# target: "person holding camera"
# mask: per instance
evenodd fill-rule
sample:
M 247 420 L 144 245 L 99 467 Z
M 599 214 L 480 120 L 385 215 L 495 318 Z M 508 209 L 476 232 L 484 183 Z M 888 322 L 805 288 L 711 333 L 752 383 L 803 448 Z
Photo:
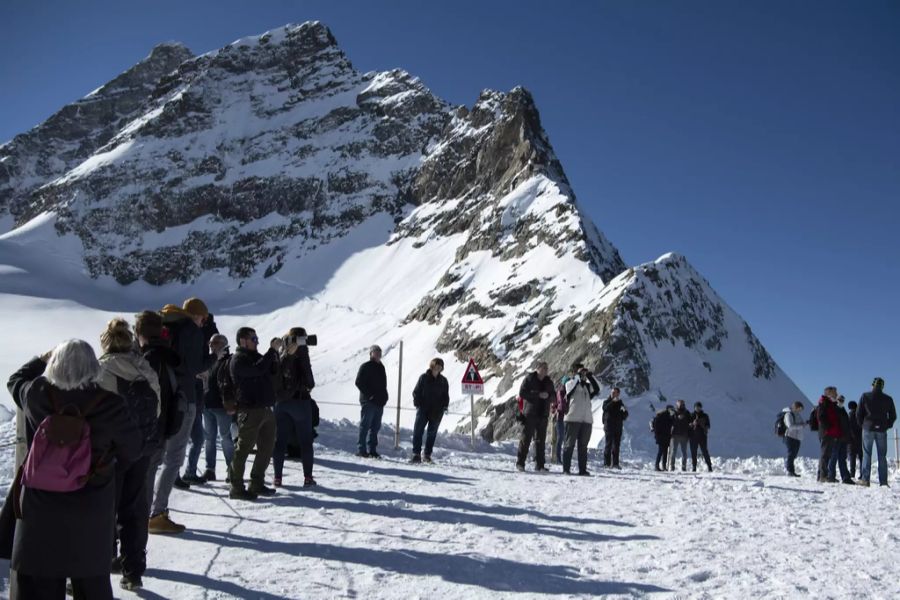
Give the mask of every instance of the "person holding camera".
M 533 437 L 535 445 L 535 470 L 539 472 L 550 470 L 545 467 L 545 453 L 546 437 L 550 411 L 550 405 L 555 395 L 555 389 L 552 379 L 548 377 L 548 364 L 542 361 L 537 364 L 535 371 L 526 376 L 521 385 L 518 395 L 524 400 L 523 409 L 523 429 L 519 442 L 516 467 L 518 471 L 524 471 L 529 448 Z
M 381 427 L 384 408 L 388 401 L 388 394 L 385 368 L 381 361 L 382 351 L 379 346 L 375 345 L 370 348 L 369 360 L 361 366 L 356 377 L 355 384 L 359 391 L 359 400 L 361 407 L 361 413 L 358 444 L 358 456 L 365 458 L 381 458 L 377 451 L 377 436 Z
M 628 418 L 628 412 L 620 398 L 620 388 L 614 387 L 609 396 L 602 404 L 605 445 L 604 450 L 604 466 L 620 469 L 619 459 L 624 420 Z
M 410 462 L 417 463 L 422 462 L 422 439 L 427 426 L 427 437 L 425 441 L 424 462 L 429 463 L 433 462 L 431 456 L 438 429 L 444 413 L 449 409 L 449 385 L 447 379 L 441 374 L 444 368 L 444 361 L 439 358 L 435 358 L 430 362 L 429 369 L 421 375 L 414 389 L 413 394 L 414 405 L 417 410 L 413 433 L 413 456 Z
M 227 338 L 220 334 L 214 334 L 209 343 L 210 352 L 216 357 L 216 361 L 207 373 L 204 379 L 204 402 L 203 423 L 205 435 L 205 471 L 202 478 L 206 481 L 217 481 L 216 472 L 217 438 L 221 438 L 221 443 L 227 471 L 226 483 L 230 484 L 231 466 L 234 454 L 234 441 L 231 435 L 232 416 L 225 409 L 221 392 L 218 383 L 220 369 L 227 368 L 230 356 Z
M 232 466 L 230 499 L 255 500 L 259 495 L 270 496 L 275 494 L 275 490 L 264 485 L 264 478 L 275 446 L 276 423 L 272 407 L 275 403 L 275 392 L 272 379 L 279 369 L 278 352 L 282 345 L 281 339 L 274 339 L 265 355 L 258 353 L 259 339 L 254 329 L 241 326 L 236 335 L 237 348 L 229 363 L 230 375 L 236 394 L 238 434 Z M 251 471 L 249 489 L 244 486 L 244 474 L 247 458 L 255 445 L 256 454 Z
M 702 403 L 698 401 L 694 405 L 694 412 L 691 424 L 690 445 L 692 465 L 692 471 L 697 471 L 697 452 L 699 448 L 710 472 L 713 470 L 710 455 L 708 449 L 708 433 L 711 427 L 711 423 L 708 414 L 703 411 Z
M 281 383 L 275 414 L 277 432 L 273 458 L 274 478 L 275 487 L 282 486 L 283 467 L 288 445 L 296 440 L 299 444 L 304 477 L 304 487 L 316 485 L 313 475 L 313 420 L 311 391 L 315 386 L 309 354 L 307 333 L 305 328 L 291 328 L 282 341 L 280 377 Z
M 580 363 L 575 363 L 572 368 L 573 375 L 566 383 L 566 393 L 569 409 L 564 419 L 566 428 L 565 447 L 563 458 L 563 472 L 569 475 L 574 451 L 577 444 L 578 450 L 578 476 L 590 476 L 587 469 L 588 447 L 592 432 L 593 418 L 592 399 L 599 393 L 600 387 L 592 373 Z

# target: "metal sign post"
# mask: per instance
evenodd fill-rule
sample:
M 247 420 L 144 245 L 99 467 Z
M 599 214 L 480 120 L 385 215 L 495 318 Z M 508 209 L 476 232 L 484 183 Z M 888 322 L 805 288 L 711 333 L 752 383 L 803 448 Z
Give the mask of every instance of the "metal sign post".
M 395 437 L 395 449 L 399 449 L 400 445 L 400 425 L 401 403 L 402 381 L 403 353 L 403 342 L 401 339 L 399 349 L 399 357 L 398 380 L 397 403 Z
M 484 383 L 475 363 L 474 359 L 470 358 L 462 380 L 462 391 L 463 395 L 469 395 L 470 399 L 471 439 L 472 448 L 475 449 L 475 438 L 476 420 L 474 406 L 474 395 L 484 395 Z

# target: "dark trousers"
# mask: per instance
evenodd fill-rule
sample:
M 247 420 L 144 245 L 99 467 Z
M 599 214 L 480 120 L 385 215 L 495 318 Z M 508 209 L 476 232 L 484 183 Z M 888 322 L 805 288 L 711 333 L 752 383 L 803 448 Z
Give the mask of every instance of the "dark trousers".
M 148 539 L 148 520 L 150 516 L 150 507 L 148 489 L 148 472 L 151 457 L 147 456 L 139 459 L 124 469 L 117 469 L 116 474 L 117 506 L 117 531 L 120 547 L 120 555 L 122 559 L 122 571 L 125 576 L 142 576 L 146 569 L 146 551 Z
M 307 400 L 288 400 L 280 402 L 275 409 L 276 430 L 277 431 L 273 457 L 274 477 L 281 479 L 283 472 L 283 467 L 288 444 L 296 444 L 300 447 L 304 478 L 311 478 L 313 474 L 313 462 L 314 458 L 311 401 Z
M 442 411 L 435 414 L 430 414 L 425 410 L 420 407 L 417 411 L 413 432 L 413 453 L 420 456 L 422 448 L 422 439 L 427 426 L 427 436 L 425 440 L 425 457 L 431 456 L 439 426 L 443 416 Z
M 578 451 L 577 456 L 579 469 L 579 473 L 587 473 L 587 467 L 588 447 L 592 431 L 592 424 L 583 422 L 566 422 L 565 434 L 565 447 L 563 455 L 563 468 L 564 472 L 570 472 L 571 464 L 574 451 L 576 446 Z
M 543 469 L 545 465 L 545 454 L 546 438 L 548 423 L 548 417 L 536 415 L 526 415 L 523 430 L 519 442 L 517 460 L 517 464 L 524 467 L 532 440 L 534 438 L 535 450 L 535 464 L 537 469 Z
M 851 442 L 848 446 L 848 467 L 851 479 L 852 478 L 856 477 L 857 460 L 859 463 L 861 473 L 862 466 L 862 448 L 860 442 Z
M 190 439 L 190 444 L 187 453 L 187 464 L 184 474 L 196 477 L 199 460 L 201 453 L 205 447 L 205 434 L 203 422 L 203 403 L 198 401 L 197 408 L 191 428 Z
M 361 412 L 358 443 L 358 449 L 359 453 L 367 453 L 372 454 L 376 453 L 378 439 L 377 436 L 382 424 L 382 419 L 384 407 L 374 402 L 366 401 L 361 404 Z
M 670 438 L 657 438 L 656 442 L 658 446 L 658 451 L 656 459 L 656 468 L 658 469 L 667 470 L 667 459 L 670 442 Z
M 822 481 L 828 479 L 828 467 L 837 441 L 835 437 L 823 436 L 820 439 L 821 452 L 818 469 L 818 480 Z
M 622 436 L 622 430 L 607 430 L 605 433 L 604 462 L 605 467 L 615 466 L 619 466 L 620 447 Z
M 708 449 L 708 437 L 705 435 L 698 435 L 691 436 L 690 443 L 691 458 L 693 470 L 696 471 L 697 465 L 698 448 L 699 448 L 706 463 L 709 471 L 712 470 L 711 460 Z
M 10 600 L 64 600 L 66 596 L 66 578 L 53 578 L 35 577 L 20 573 L 16 571 L 11 571 L 12 582 Z M 72 578 L 73 596 L 75 600 L 109 600 L 113 598 L 109 574 L 87 578 Z
M 838 439 L 835 443 L 828 465 L 828 479 L 835 479 L 839 469 L 842 481 L 849 481 L 851 478 L 847 465 L 847 443 Z
M 244 485 L 244 475 L 246 462 L 251 451 L 255 445 L 257 450 L 251 470 L 250 479 L 252 485 L 263 485 L 266 471 L 272 456 L 275 444 L 276 434 L 276 423 L 272 408 L 261 408 L 239 409 L 237 415 L 238 435 L 232 467 L 232 488 L 241 489 Z
M 788 474 L 796 474 L 795 467 L 795 460 L 799 453 L 801 441 L 797 439 L 785 436 L 784 440 L 787 450 L 785 462 L 785 467 Z

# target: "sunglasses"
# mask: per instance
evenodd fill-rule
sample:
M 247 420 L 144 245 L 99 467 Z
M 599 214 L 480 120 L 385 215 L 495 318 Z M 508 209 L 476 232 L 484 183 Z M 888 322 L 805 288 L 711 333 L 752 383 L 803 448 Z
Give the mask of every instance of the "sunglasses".
M 249 338 L 253 343 L 257 343 L 259 342 L 259 338 L 257 337 L 253 337 Z

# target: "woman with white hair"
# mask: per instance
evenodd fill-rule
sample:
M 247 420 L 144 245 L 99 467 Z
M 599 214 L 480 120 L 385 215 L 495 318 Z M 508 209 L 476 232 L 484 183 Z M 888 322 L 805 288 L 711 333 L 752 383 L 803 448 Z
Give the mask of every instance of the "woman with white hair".
M 142 438 L 122 399 L 102 389 L 96 382 L 101 369 L 93 350 L 88 343 L 80 340 L 70 340 L 60 344 L 51 352 L 31 360 L 9 378 L 8 388 L 16 404 L 25 412 L 27 442 L 30 448 L 40 425 L 47 417 L 64 411 L 68 414 L 80 413 L 90 428 L 91 466 L 86 483 L 78 490 L 66 492 L 49 492 L 24 485 L 17 499 L 21 502 L 21 518 L 16 521 L 11 561 L 11 599 L 52 598 L 65 599 L 66 578 L 71 579 L 75 599 L 105 600 L 112 598 L 109 575 L 112 553 L 116 493 L 114 479 L 116 463 L 127 464 L 139 458 L 142 448 Z

